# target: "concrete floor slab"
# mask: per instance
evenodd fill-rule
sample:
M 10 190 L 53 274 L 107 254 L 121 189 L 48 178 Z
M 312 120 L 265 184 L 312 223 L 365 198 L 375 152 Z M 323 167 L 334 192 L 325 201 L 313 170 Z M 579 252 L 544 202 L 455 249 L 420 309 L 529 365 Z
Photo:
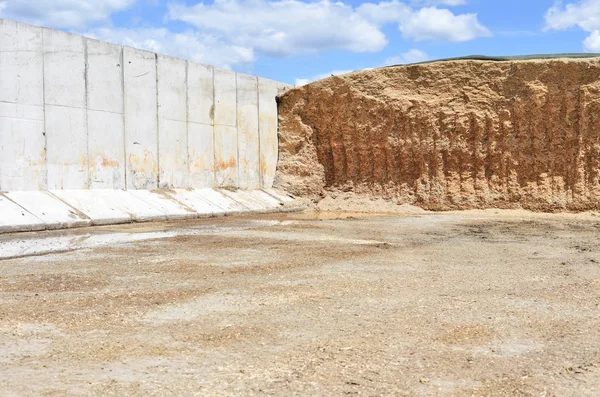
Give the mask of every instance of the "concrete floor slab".
M 156 207 L 152 204 L 135 195 L 128 191 L 118 190 L 99 190 L 96 194 L 103 198 L 107 204 L 112 204 L 117 208 L 126 213 L 129 214 L 132 220 L 137 222 L 158 221 L 167 220 L 167 215 L 160 207 Z
M 273 188 L 270 188 L 266 189 L 261 189 L 266 192 L 280 201 L 284 203 L 288 203 L 294 201 L 294 198 L 290 197 L 286 192 L 282 191 Z
M 97 225 L 126 223 L 132 221 L 132 216 L 120 207 L 118 200 L 111 200 L 107 199 L 109 194 L 108 191 L 94 190 L 88 190 L 79 189 L 75 190 L 55 190 L 50 192 L 65 202 L 83 213 L 91 219 L 92 224 Z
M 224 190 L 220 190 L 224 195 L 238 202 L 254 211 L 268 211 L 281 206 L 281 203 L 273 197 L 259 190 L 253 191 L 248 191 L 238 190 L 234 191 Z
M 6 193 L 5 196 L 9 198 L 44 222 L 46 229 L 57 229 L 89 226 L 92 222 L 88 217 L 50 193 L 41 191 L 15 191 Z
M 201 216 L 222 215 L 226 213 L 226 210 L 214 204 L 203 198 L 193 189 L 171 189 L 165 190 L 165 194 L 197 212 Z
M 242 194 L 240 190 L 233 191 L 222 189 L 221 193 L 227 197 L 237 202 L 253 211 L 260 211 L 265 209 L 260 203 Z
M 194 192 L 198 194 L 198 196 L 207 201 L 230 213 L 236 213 L 240 212 L 249 211 L 249 208 L 238 202 L 223 194 L 221 190 L 207 189 L 195 189 Z
M 6 197 L 0 194 L 0 233 L 8 233 L 26 231 L 31 231 L 44 230 L 45 226 L 44 222 L 29 212 Z
M 166 220 L 189 219 L 197 218 L 198 214 L 190 208 L 176 201 L 169 196 L 159 191 L 154 192 L 146 190 L 131 190 L 127 192 L 141 199 L 153 207 L 161 210 L 166 215 Z
M 283 202 L 277 198 L 261 190 L 255 190 L 251 191 L 247 191 L 243 192 L 243 193 L 251 197 L 255 200 L 262 203 L 267 208 L 277 208 L 282 206 Z

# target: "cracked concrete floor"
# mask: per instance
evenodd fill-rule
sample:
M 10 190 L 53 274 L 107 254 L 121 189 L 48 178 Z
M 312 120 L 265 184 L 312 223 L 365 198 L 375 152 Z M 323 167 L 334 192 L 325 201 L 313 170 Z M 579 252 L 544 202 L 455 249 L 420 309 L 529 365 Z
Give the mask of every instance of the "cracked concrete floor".
M 129 235 L 131 239 L 102 238 L 100 243 L 67 252 L 0 260 L 0 395 L 324 395 L 563 396 L 600 395 L 600 218 L 596 214 L 562 215 L 534 214 L 521 211 L 469 211 L 404 215 L 319 214 L 311 213 L 233 217 L 174 223 L 125 225 L 62 232 L 90 236 Z M 4 236 L 0 244 L 9 244 L 12 238 L 33 244 L 49 236 L 61 237 L 61 231 Z

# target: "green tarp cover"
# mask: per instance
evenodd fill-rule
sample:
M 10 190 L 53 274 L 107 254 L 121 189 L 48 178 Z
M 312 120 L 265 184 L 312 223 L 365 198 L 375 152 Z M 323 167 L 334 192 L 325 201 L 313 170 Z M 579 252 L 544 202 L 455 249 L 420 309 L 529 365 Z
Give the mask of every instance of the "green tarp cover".
M 474 55 L 452 58 L 441 59 L 416 63 L 414 64 L 423 64 L 439 62 L 450 61 L 471 60 L 494 61 L 500 62 L 504 61 L 525 60 L 534 60 L 568 58 L 591 58 L 600 57 L 600 53 L 564 53 L 560 54 L 540 54 L 516 56 L 496 56 Z M 404 65 L 390 65 L 386 67 L 401 66 L 406 66 Z

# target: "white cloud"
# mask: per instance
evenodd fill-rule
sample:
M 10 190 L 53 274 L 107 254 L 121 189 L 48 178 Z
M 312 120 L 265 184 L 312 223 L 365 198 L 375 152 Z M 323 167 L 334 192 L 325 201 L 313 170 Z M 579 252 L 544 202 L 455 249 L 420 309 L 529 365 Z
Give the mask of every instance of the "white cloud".
M 565 30 L 569 28 L 577 26 L 590 34 L 583 42 L 584 49 L 587 51 L 600 51 L 600 0 L 581 0 L 575 3 L 569 3 L 563 7 L 562 2 L 557 2 L 545 13 L 545 25 L 544 30 Z
M 545 13 L 545 30 L 563 30 L 571 27 L 578 26 L 584 30 L 589 32 L 600 27 L 600 0 L 582 0 L 575 3 L 570 3 L 563 7 L 561 2 L 557 2 Z
M 305 85 L 311 82 L 319 80 L 327 77 L 340 75 L 352 72 L 352 70 L 335 70 L 328 73 L 319 74 L 314 76 L 310 78 L 297 78 L 295 82 L 295 86 L 300 86 Z
M 433 5 L 439 5 L 454 6 L 463 5 L 467 3 L 467 1 L 465 0 L 413 0 L 413 4 L 418 5 L 430 6 Z
M 245 64 L 255 61 L 254 51 L 250 48 L 231 45 L 223 42 L 214 36 L 202 34 L 194 31 L 189 31 L 181 33 L 174 33 L 163 28 L 129 29 L 100 28 L 89 31 L 85 35 L 96 39 L 129 46 L 163 54 L 226 68 L 230 68 L 234 65 Z
M 599 30 L 595 30 L 591 32 L 591 33 L 583 42 L 585 50 L 589 52 L 600 52 L 600 32 Z
M 402 21 L 411 17 L 412 10 L 409 6 L 396 0 L 392 0 L 392 1 L 376 3 L 362 3 L 356 10 L 357 14 L 370 21 L 378 25 L 383 25 L 389 23 Z
M 338 49 L 356 52 L 378 52 L 387 45 L 387 39 L 381 28 L 388 23 L 397 23 L 406 38 L 421 40 L 467 41 L 482 36 L 490 36 L 491 32 L 479 23 L 476 14 L 455 15 L 448 10 L 430 7 L 415 11 L 406 4 L 396 0 L 384 1 L 377 3 L 364 3 L 356 8 L 343 3 L 326 0 L 308 3 L 296 0 L 215 0 L 214 3 L 199 3 L 192 5 L 177 3 L 169 5 L 168 17 L 172 20 L 184 21 L 202 31 L 222 37 L 223 41 L 244 47 L 248 47 L 269 55 L 281 57 Z M 457 4 L 460 0 L 443 0 L 447 3 Z
M 351 6 L 339 2 L 333 3 L 326 0 L 313 3 L 306 3 L 295 0 L 270 1 L 264 0 L 216 0 L 211 4 L 199 3 L 195 5 L 173 4 L 169 6 L 169 17 L 173 20 L 179 20 L 190 24 L 202 31 L 213 32 L 222 36 L 227 40 L 238 45 L 254 48 L 263 53 L 274 56 L 284 56 L 335 49 L 343 49 L 355 52 L 378 52 L 387 45 L 386 37 L 375 24 L 358 15 Z
M 81 32 L 100 39 L 225 67 L 254 62 L 259 54 L 282 57 L 333 50 L 344 50 L 360 53 L 380 51 L 389 43 L 383 30 L 385 25 L 397 24 L 406 39 L 464 41 L 491 33 L 478 22 L 475 14 L 456 15 L 448 10 L 431 7 L 417 10 L 408 5 L 419 6 L 434 4 L 455 5 L 462 4 L 465 0 L 388 0 L 362 4 L 356 7 L 337 0 L 318 0 L 310 2 L 298 0 L 177 0 L 173 4 L 167 1 L 168 9 L 165 21 L 182 21 L 190 26 L 185 32 L 174 32 L 163 26 L 145 26 L 141 15 L 131 15 L 129 27 L 112 28 L 111 16 L 136 4 L 148 7 L 155 5 L 157 0 L 0 0 L 0 16 L 39 25 Z
M 100 24 L 107 23 L 110 19 L 111 14 L 125 10 L 133 5 L 137 0 L 41 0 L 37 1 L 25 0 L 5 0 L 0 3 L 0 13 L 3 18 L 12 19 L 46 27 L 67 28 L 82 29 L 94 24 Z
M 400 24 L 400 30 L 404 37 L 413 39 L 417 41 L 428 40 L 445 40 L 455 42 L 469 41 L 478 37 L 485 37 L 493 35 L 486 27 L 480 24 L 476 14 L 467 14 L 455 15 L 450 11 L 446 9 L 440 9 L 436 7 L 428 7 L 421 9 L 413 14 L 410 19 Z
M 389 57 L 385 60 L 384 65 L 388 66 L 392 65 L 409 64 L 427 61 L 430 59 L 429 55 L 422 51 L 417 49 L 412 49 L 398 56 Z

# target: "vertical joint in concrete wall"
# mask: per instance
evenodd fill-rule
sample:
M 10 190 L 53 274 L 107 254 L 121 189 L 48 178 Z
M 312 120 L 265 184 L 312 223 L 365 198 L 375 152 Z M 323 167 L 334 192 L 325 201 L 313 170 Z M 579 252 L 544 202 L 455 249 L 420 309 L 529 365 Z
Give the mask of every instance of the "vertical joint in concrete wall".
M 264 188 L 264 181 L 263 168 L 261 164 L 262 163 L 261 150 L 261 144 L 260 121 L 260 93 L 259 80 L 257 76 L 256 81 L 256 87 L 257 109 L 257 114 L 258 136 L 258 152 L 259 176 L 259 180 L 260 188 Z
M 216 106 L 215 97 L 216 99 L 215 90 L 215 71 L 213 67 L 212 80 L 212 107 L 210 116 L 211 120 L 211 123 L 213 127 L 213 182 L 212 184 L 215 188 L 217 185 L 217 157 L 216 146 L 215 111 Z
M 159 119 L 159 106 L 160 108 L 159 99 L 159 84 L 158 79 L 159 81 L 158 66 L 158 54 L 154 54 L 155 62 L 156 86 L 156 109 L 155 114 L 156 120 L 157 142 L 156 152 L 157 170 L 157 187 L 160 188 L 160 174 L 161 170 L 160 157 L 160 142 Z
M 125 191 L 127 188 L 127 167 L 128 169 L 127 160 L 127 140 L 126 136 L 127 132 L 126 127 L 125 101 L 125 76 L 124 53 L 124 48 L 122 45 L 120 48 L 120 59 L 121 81 L 122 103 L 123 125 L 123 158 L 124 182 L 123 187 Z
M 187 176 L 186 187 L 189 188 L 191 187 L 190 182 L 190 154 L 189 139 L 189 135 L 190 127 L 189 129 L 190 117 L 190 113 L 189 80 L 189 61 L 185 61 L 185 79 L 186 113 L 186 129 L 185 133 L 186 143 L 186 164 Z
M 239 109 L 238 102 L 238 78 L 239 74 L 237 72 L 235 75 L 235 92 L 236 98 L 235 96 L 236 109 L 235 113 L 236 119 L 236 137 L 237 143 L 236 147 L 237 153 L 236 157 L 237 171 L 237 182 L 235 187 L 239 189 L 240 181 L 240 122 L 238 113 Z
M 187 65 L 186 61 L 166 56 L 158 55 L 158 66 L 159 102 L 158 106 L 160 146 L 160 161 L 161 187 L 178 188 L 187 188 L 189 176 L 187 160 L 188 156 L 187 139 L 187 94 L 186 77 Z
M 88 95 L 89 89 L 88 79 L 89 75 L 88 48 L 88 40 L 83 40 L 84 52 L 84 79 L 85 89 L 84 93 L 85 117 L 86 135 L 88 135 L 86 142 L 86 151 L 85 172 L 87 176 L 87 189 L 90 189 L 91 185 L 90 169 L 89 164 L 90 158 L 89 135 L 88 136 L 89 128 L 89 117 L 87 109 L 88 109 L 89 101 Z
M 47 132 L 46 109 L 46 90 L 45 67 L 45 35 L 42 29 L 42 51 L 41 49 L 42 57 L 42 100 L 43 122 L 44 148 L 44 159 L 46 164 L 45 171 L 45 185 L 48 189 L 48 180 L 49 176 L 48 165 L 48 136 Z M 0 189 L 1 192 L 1 186 Z

